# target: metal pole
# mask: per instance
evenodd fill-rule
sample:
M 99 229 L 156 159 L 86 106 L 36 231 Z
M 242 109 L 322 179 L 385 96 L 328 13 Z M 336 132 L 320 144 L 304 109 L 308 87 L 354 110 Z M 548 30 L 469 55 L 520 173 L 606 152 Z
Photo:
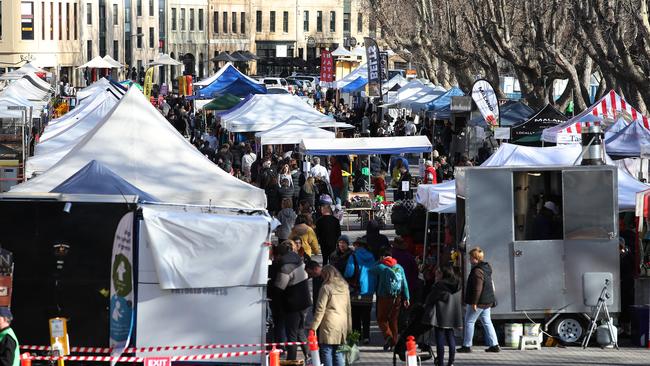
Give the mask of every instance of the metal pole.
M 427 243 L 429 227 L 429 216 L 430 212 L 431 211 L 427 210 L 425 218 L 425 225 L 424 242 L 423 255 L 423 259 L 424 263 L 426 263 L 427 245 L 428 247 Z
M 437 265 L 439 268 L 440 264 L 440 244 L 441 246 L 440 237 L 440 230 L 441 218 L 441 214 L 442 213 L 438 212 L 438 217 L 437 236 Z
M 368 191 L 369 192 L 370 192 L 371 184 L 371 175 L 372 177 L 370 166 L 370 153 L 368 156 L 367 162 L 368 160 L 368 170 L 369 174 L 367 183 Z

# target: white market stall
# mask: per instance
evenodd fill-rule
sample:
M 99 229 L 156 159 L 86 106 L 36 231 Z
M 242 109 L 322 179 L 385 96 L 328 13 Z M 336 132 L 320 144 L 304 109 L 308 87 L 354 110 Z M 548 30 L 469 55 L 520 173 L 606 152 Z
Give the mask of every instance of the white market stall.
M 247 102 L 239 106 L 219 115 L 221 121 L 221 125 L 229 132 L 251 132 L 264 131 L 274 127 L 288 118 L 295 118 L 306 122 L 313 126 L 320 127 L 328 126 L 335 122 L 333 117 L 320 113 L 298 97 L 290 94 L 269 94 L 263 95 L 260 94 L 256 95 L 252 95 Z
M 280 124 L 268 130 L 262 132 L 258 132 L 254 135 L 259 140 L 261 145 L 299 144 L 303 138 L 334 139 L 335 137 L 335 133 L 312 125 L 304 121 L 294 118 L 290 118 Z
M 109 114 L 66 155 L 57 163 L 41 175 L 15 187 L 5 195 L 18 196 L 33 193 L 49 192 L 93 159 L 100 162 L 132 184 L 165 202 L 211 205 L 224 207 L 253 208 L 263 209 L 267 205 L 264 191 L 243 182 L 221 170 L 204 156 L 171 126 L 167 120 L 154 108 L 137 88 L 131 88 Z
M 427 136 L 403 136 L 401 137 L 377 137 L 357 138 L 323 139 L 303 139 L 300 145 L 301 151 L 310 155 L 362 155 L 385 154 L 416 153 L 431 152 L 432 146 Z

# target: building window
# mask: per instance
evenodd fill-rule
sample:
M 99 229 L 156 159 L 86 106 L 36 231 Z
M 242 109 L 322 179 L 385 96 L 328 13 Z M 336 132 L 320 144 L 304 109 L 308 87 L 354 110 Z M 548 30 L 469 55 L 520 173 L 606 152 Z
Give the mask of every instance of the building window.
M 154 0 L 149 0 L 149 16 L 154 16 Z
M 289 19 L 288 21 L 289 16 L 289 12 L 288 11 L 284 11 L 283 14 L 283 31 L 284 33 L 288 33 L 288 27 Z
M 362 33 L 363 31 L 363 15 L 362 13 L 358 13 L 357 22 L 357 31 L 358 33 Z
M 330 32 L 335 32 L 336 30 L 336 12 L 334 11 L 330 11 Z
M 34 6 L 33 2 L 23 1 L 21 4 L 21 24 L 22 40 L 34 40 Z
M 199 31 L 203 31 L 204 29 L 204 14 L 203 9 L 199 9 L 198 12 L 198 29 Z
M 92 24 L 92 3 L 87 3 L 87 24 L 90 25 Z
M 180 29 L 181 31 L 185 31 L 186 10 L 187 9 L 181 8 L 180 10 Z
M 232 12 L 231 17 L 232 15 L 231 24 L 232 33 L 237 33 L 237 14 L 236 12 Z
M 62 29 L 62 3 L 58 3 L 58 39 L 61 40 L 63 39 L 62 34 L 63 34 Z
M 87 59 L 88 61 L 92 59 L 92 40 L 88 40 L 87 43 Z
M 171 29 L 172 31 L 176 31 L 177 29 L 177 9 L 175 8 L 171 8 Z
M 136 3 L 136 15 L 138 16 L 142 16 L 142 0 L 137 0 Z
M 115 60 L 119 60 L 119 41 L 115 40 L 113 42 L 113 57 Z
M 70 4 L 68 3 L 66 3 L 66 40 L 70 40 Z
M 42 40 L 45 40 L 45 36 L 46 32 L 45 27 L 45 13 L 46 9 L 45 6 L 45 2 L 42 2 L 41 5 L 42 10 L 41 14 L 42 32 Z M 0 40 L 1 38 L 1 15 L 2 15 L 0 10 Z M 0 3 L 0 9 L 1 11 L 2 4 L 1 0 Z
M 142 47 L 143 40 L 142 27 L 137 27 L 137 35 L 136 33 L 137 39 L 137 48 L 142 48 L 143 46 Z
M 2 3 L 0 0 L 0 41 L 2 38 L 2 10 L 1 12 L 2 7 Z M 43 12 L 45 11 L 44 6 L 44 2 L 43 5 Z
M 49 24 L 50 28 L 50 40 L 54 40 L 54 3 L 52 2 L 50 2 L 50 20 Z
M 271 11 L 270 14 L 270 28 L 269 26 L 270 32 L 275 32 L 275 11 Z
M 241 12 L 240 15 L 240 33 L 245 34 L 246 30 L 246 14 L 245 12 Z
M 153 49 L 154 47 L 154 29 L 155 28 L 151 27 L 149 29 L 149 48 Z
M 309 32 L 309 11 L 304 11 L 303 14 L 303 28 L 304 32 Z
M 228 25 L 229 27 L 228 20 L 228 14 L 227 12 L 223 12 L 222 15 L 222 29 L 224 34 L 227 33 L 228 33 Z
M 218 11 L 214 11 L 213 14 L 213 33 L 218 33 L 219 31 L 219 15 Z
M 323 16 L 322 11 L 317 11 L 317 32 L 322 32 L 322 30 Z
M 74 14 L 73 21 L 73 26 L 74 40 L 76 40 L 78 39 L 78 35 L 77 30 L 78 29 L 77 24 L 77 4 L 75 3 L 73 7 L 73 16 Z
M 351 30 L 351 14 L 349 13 L 344 13 L 343 24 L 343 31 L 346 32 L 350 32 Z
M 115 26 L 119 25 L 118 20 L 118 6 L 117 4 L 113 4 L 113 25 Z
M 256 11 L 256 32 L 262 32 L 262 11 Z
M 189 29 L 190 31 L 194 31 L 195 27 L 195 13 L 194 9 L 190 9 Z

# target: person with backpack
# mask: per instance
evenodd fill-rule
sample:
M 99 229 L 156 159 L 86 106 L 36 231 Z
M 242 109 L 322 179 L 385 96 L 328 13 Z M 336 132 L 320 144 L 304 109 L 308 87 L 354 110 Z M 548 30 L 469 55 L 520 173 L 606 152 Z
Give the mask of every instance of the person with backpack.
M 368 249 L 368 245 L 365 238 L 362 237 L 353 242 L 354 250 L 348 259 L 345 269 L 344 276 L 348 281 L 350 288 L 350 293 L 352 312 L 352 325 L 353 329 L 361 333 L 364 344 L 369 344 L 370 334 L 370 320 L 373 301 L 373 296 L 375 289 L 375 276 L 370 273 L 376 262 L 374 256 Z
M 474 329 L 476 321 L 480 319 L 484 329 L 485 340 L 488 347 L 485 352 L 500 352 L 497 336 L 490 315 L 490 309 L 496 305 L 496 300 L 492 278 L 492 269 L 489 263 L 484 261 L 484 252 L 480 247 L 476 247 L 470 250 L 469 255 L 472 268 L 468 277 L 465 296 L 466 307 L 463 346 L 456 351 L 462 353 L 470 353 L 473 341 Z
M 378 264 L 371 269 L 371 275 L 376 276 L 377 286 L 376 290 L 377 300 L 377 323 L 385 339 L 384 348 L 385 351 L 391 350 L 395 345 L 399 335 L 398 330 L 398 319 L 402 303 L 406 309 L 410 306 L 410 298 L 407 279 L 404 270 L 390 254 L 389 249 L 381 258 Z

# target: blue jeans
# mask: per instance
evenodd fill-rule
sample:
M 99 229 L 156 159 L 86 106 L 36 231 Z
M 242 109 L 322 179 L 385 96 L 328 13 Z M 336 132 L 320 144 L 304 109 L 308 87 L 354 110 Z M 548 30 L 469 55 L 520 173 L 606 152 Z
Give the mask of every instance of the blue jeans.
M 319 351 L 321 362 L 324 366 L 345 366 L 345 358 L 343 353 L 338 351 L 340 345 L 335 345 L 319 344 Z
M 484 329 L 485 339 L 486 344 L 490 347 L 498 345 L 498 341 L 496 333 L 490 317 L 490 308 L 483 309 L 478 307 L 475 312 L 470 305 L 467 305 L 465 315 L 463 347 L 471 347 L 472 345 L 475 324 L 478 319 L 480 319 Z

